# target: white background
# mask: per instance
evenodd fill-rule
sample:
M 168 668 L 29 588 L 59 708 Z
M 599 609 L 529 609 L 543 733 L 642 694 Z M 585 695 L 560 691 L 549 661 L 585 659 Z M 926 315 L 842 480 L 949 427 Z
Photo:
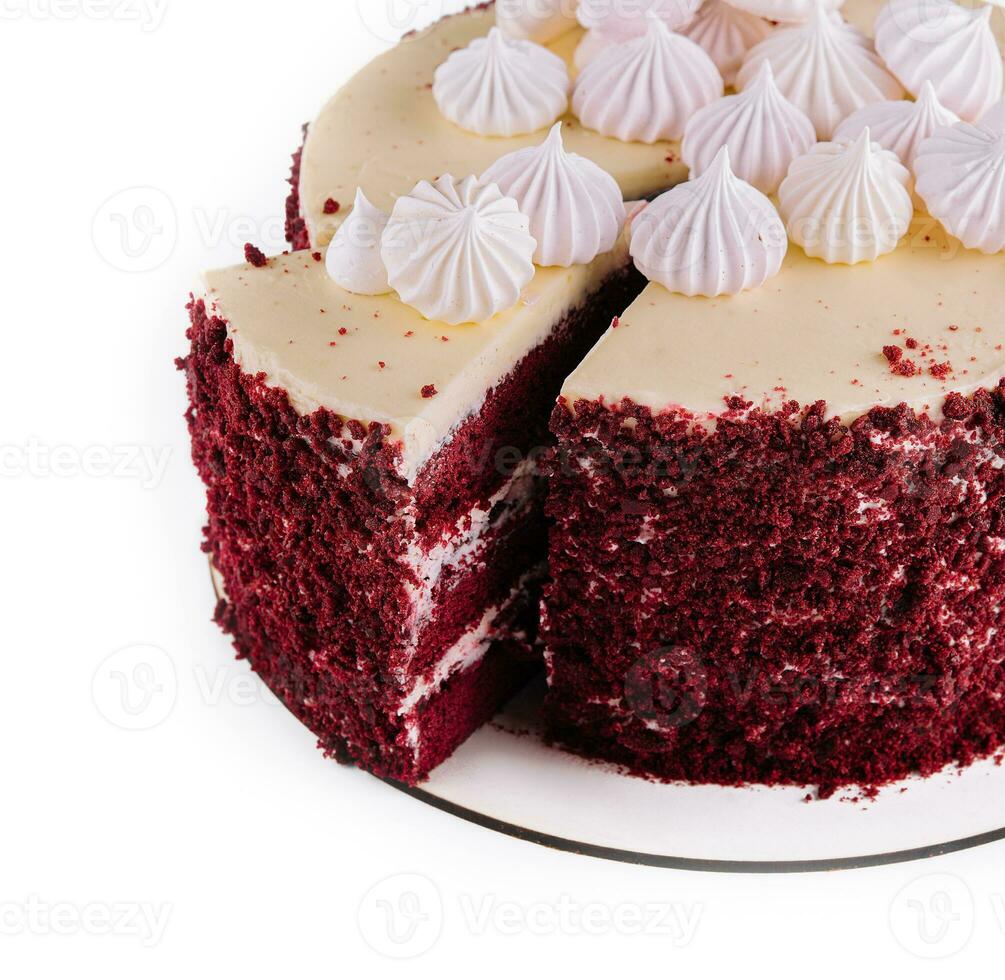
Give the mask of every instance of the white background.
M 263 692 L 210 621 L 214 601 L 200 544 L 203 493 L 188 459 L 183 383 L 171 360 L 184 351 L 185 299 L 203 267 L 237 262 L 249 238 L 273 251 L 281 247 L 285 177 L 301 128 L 334 89 L 405 27 L 432 19 L 447 3 L 398 0 L 404 24 L 389 25 L 383 0 L 344 0 L 0 0 L 2 332 L 0 402 L 0 501 L 3 679 L 0 688 L 0 975 L 6 978 L 349 977 L 511 976 L 520 964 L 533 976 L 710 976 L 747 973 L 756 959 L 774 976 L 981 976 L 1005 951 L 1005 845 L 887 870 L 795 877 L 706 876 L 624 866 L 547 851 L 464 824 L 320 757 L 312 736 Z

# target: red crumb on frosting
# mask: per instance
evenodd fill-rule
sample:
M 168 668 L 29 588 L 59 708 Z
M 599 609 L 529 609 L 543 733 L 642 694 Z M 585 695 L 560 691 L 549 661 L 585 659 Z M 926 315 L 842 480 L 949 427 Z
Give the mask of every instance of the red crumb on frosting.
M 343 327 L 340 327 L 338 331 L 338 332 L 340 336 L 344 336 L 348 333 L 347 328 Z
M 905 342 L 906 347 L 909 349 L 917 349 L 919 345 L 917 340 L 913 338 L 908 337 Z
M 405 339 L 406 338 L 410 338 L 414 336 L 414 331 L 410 330 L 404 334 Z
M 385 369 L 386 365 L 385 361 L 380 360 L 382 361 L 378 361 L 378 365 L 381 370 Z
M 312 255 L 314 261 L 320 263 L 323 257 L 321 252 L 313 252 Z
M 933 377 L 942 380 L 948 377 L 952 372 L 952 367 L 949 361 L 941 363 L 933 364 L 930 368 L 930 372 Z
M 421 396 L 425 399 L 429 399 L 436 396 L 438 393 L 434 384 L 426 384 L 421 390 Z
M 339 202 L 332 198 L 328 198 L 325 202 L 323 208 L 324 214 L 331 215 L 338 213 L 340 209 L 340 205 Z
M 887 345 L 883 347 L 883 355 L 891 365 L 895 364 L 901 360 L 903 355 L 903 351 L 899 346 L 893 345 Z
M 268 260 L 263 251 L 250 242 L 245 245 L 244 253 L 246 261 L 256 268 L 261 268 L 267 265 Z
M 620 325 L 620 318 L 616 316 L 612 319 L 611 328 L 614 329 L 618 328 Z

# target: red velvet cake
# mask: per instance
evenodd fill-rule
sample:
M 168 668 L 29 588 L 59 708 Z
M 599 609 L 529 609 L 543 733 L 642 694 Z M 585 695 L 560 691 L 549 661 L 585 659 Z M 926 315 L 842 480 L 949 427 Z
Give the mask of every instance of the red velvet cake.
M 1005 743 L 1005 647 L 999 636 L 1005 595 L 1005 182 L 1002 20 L 946 0 L 855 0 L 740 0 L 631 5 L 538 0 L 533 4 L 480 5 L 406 38 L 350 79 L 309 126 L 295 159 L 286 214 L 291 253 L 270 259 L 249 245 L 246 265 L 212 273 L 191 305 L 187 372 L 194 459 L 208 490 L 206 545 L 222 595 L 216 617 L 249 662 L 335 757 L 408 784 L 422 779 L 545 663 L 549 687 L 543 720 L 554 743 L 654 778 L 700 782 L 871 786 L 993 753 Z

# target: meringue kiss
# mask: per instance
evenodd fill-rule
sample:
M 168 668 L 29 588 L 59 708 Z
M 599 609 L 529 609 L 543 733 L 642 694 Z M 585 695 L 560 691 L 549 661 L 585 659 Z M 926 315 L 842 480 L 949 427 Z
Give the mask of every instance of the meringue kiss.
M 626 211 L 619 185 L 608 173 L 587 158 L 564 151 L 561 123 L 557 123 L 543 144 L 511 153 L 501 158 L 482 175 L 482 183 L 496 183 L 503 193 L 517 202 L 522 213 L 530 218 L 530 232 L 538 243 L 533 262 L 541 266 L 569 266 L 589 262 L 614 247 L 626 220 Z
M 504 197 L 496 185 L 481 183 L 471 176 L 459 181 L 447 174 L 432 183 L 421 181 L 410 194 L 397 200 L 382 238 L 381 254 L 388 272 L 389 283 L 404 302 L 418 310 L 425 318 L 453 324 L 483 321 L 516 304 L 522 290 L 534 276 L 533 256 L 537 244 L 529 232 L 529 220 L 520 212 L 514 200 Z
M 493 26 L 487 37 L 476 39 L 467 47 L 453 53 L 434 73 L 433 96 L 442 114 L 448 119 L 465 129 L 483 136 L 515 136 L 537 131 L 555 122 L 567 110 L 570 81 L 566 62 L 545 48 L 529 41 L 508 39 L 499 28 Z
M 757 287 L 779 272 L 788 247 L 784 225 L 770 200 L 752 186 L 737 178 L 730 169 L 729 152 L 724 146 L 703 175 L 658 197 L 634 220 L 630 250 L 636 266 L 647 278 L 683 295 L 711 297 L 734 294 Z
M 767 20 L 722 0 L 706 0 L 691 23 L 680 29 L 680 33 L 699 44 L 711 58 L 722 75 L 727 85 L 732 85 L 745 56 L 750 49 L 770 35 L 773 29 Z
M 724 90 L 722 78 L 709 56 L 694 42 L 669 30 L 661 19 L 650 11 L 647 32 L 643 37 L 605 49 L 585 67 L 577 81 L 573 97 L 573 110 L 584 126 L 620 140 L 650 143 L 681 138 L 689 118 L 699 109 L 721 96 Z
M 940 126 L 952 125 L 960 120 L 956 114 L 942 106 L 931 82 L 926 81 L 916 102 L 903 100 L 878 103 L 865 107 L 852 115 L 839 126 L 833 139 L 838 142 L 849 141 L 857 138 L 868 127 L 874 142 L 895 153 L 906 166 L 912 167 L 919 147 Z
M 786 175 L 793 160 L 809 151 L 816 141 L 814 126 L 808 117 L 781 94 L 774 79 L 770 62 L 764 61 L 756 78 L 739 94 L 725 97 L 698 111 L 688 123 L 682 147 L 682 157 L 694 176 L 699 176 L 707 170 L 723 145 L 728 147 L 733 173 L 765 194 L 774 193 Z
M 338 285 L 351 292 L 366 295 L 379 295 L 390 291 L 387 272 L 380 254 L 381 238 L 388 222 L 388 215 L 371 204 L 361 189 L 357 189 L 353 209 L 339 228 L 329 246 L 326 258 L 326 268 L 329 275 Z
M 992 6 L 984 6 L 970 10 L 950 0 L 892 0 L 881 10 L 876 22 L 876 49 L 890 68 L 912 95 L 919 96 L 924 82 L 931 81 L 941 103 L 964 120 L 976 121 L 1001 98 L 1003 83 L 1002 55 L 991 27 Z
M 896 79 L 884 68 L 868 40 L 860 31 L 836 18 L 822 7 L 816 6 L 807 24 L 778 30 L 750 51 L 738 75 L 737 88 L 744 89 L 756 78 L 764 61 L 770 61 L 779 88 L 786 98 L 806 113 L 814 124 L 819 139 L 829 139 L 839 124 L 855 111 L 868 104 L 903 97 L 903 89 Z
M 930 214 L 967 247 L 991 254 L 1005 251 L 1005 131 L 962 122 L 950 127 L 943 127 L 921 145 L 916 160 L 917 193 L 925 202 Z
M 873 142 L 867 128 L 854 142 L 844 143 L 831 142 L 818 144 L 807 154 L 795 160 L 779 191 L 780 209 L 792 240 L 804 248 L 807 254 L 830 263 L 854 264 L 875 259 L 894 250 L 909 228 L 915 210 L 909 190 L 910 174 L 895 154 Z

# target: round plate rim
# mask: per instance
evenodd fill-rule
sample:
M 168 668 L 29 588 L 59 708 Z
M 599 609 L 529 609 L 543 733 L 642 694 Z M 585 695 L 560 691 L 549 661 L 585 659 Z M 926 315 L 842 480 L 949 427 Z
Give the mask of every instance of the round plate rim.
M 388 786 L 428 806 L 487 830 L 550 849 L 613 862 L 672 870 L 724 874 L 776 875 L 859 870 L 921 861 L 974 849 L 1005 840 L 1005 827 L 967 837 L 912 849 L 852 857 L 787 861 L 736 861 L 713 859 L 687 858 L 633 851 L 578 841 L 527 828 L 479 812 L 441 798 L 420 787 L 413 787 L 388 779 L 382 779 Z

